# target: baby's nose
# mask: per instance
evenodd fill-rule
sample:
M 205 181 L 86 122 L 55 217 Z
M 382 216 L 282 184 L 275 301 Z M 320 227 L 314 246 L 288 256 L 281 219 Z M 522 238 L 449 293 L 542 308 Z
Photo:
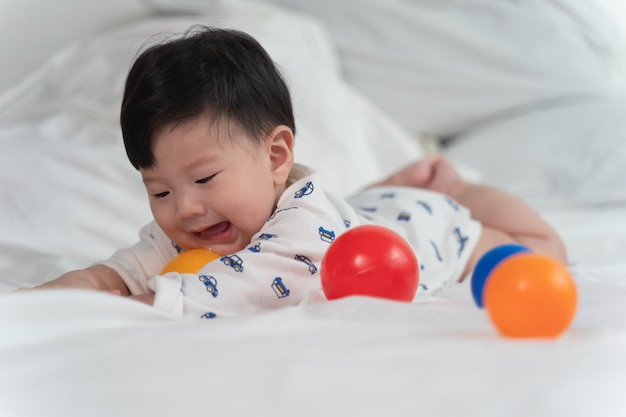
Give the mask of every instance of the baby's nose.
M 187 218 L 191 218 L 199 216 L 206 214 L 206 209 L 202 201 L 198 199 L 191 195 L 184 195 L 180 196 L 177 202 L 177 212 L 179 217 L 184 219 Z

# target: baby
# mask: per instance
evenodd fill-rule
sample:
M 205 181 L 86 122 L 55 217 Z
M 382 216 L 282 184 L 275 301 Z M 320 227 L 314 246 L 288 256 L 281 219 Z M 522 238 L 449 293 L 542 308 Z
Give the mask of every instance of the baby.
M 140 239 L 134 246 L 117 251 L 111 258 L 81 270 L 69 272 L 39 288 L 70 287 L 115 292 L 176 314 L 194 317 L 216 317 L 267 310 L 297 304 L 320 287 L 319 271 L 322 258 L 334 239 L 350 228 L 372 223 L 387 227 L 401 234 L 414 249 L 421 266 L 419 297 L 464 279 L 484 252 L 498 245 L 516 242 L 565 261 L 564 247 L 556 232 L 522 201 L 498 189 L 463 181 L 451 164 L 440 155 L 430 155 L 346 200 L 325 193 L 320 177 L 313 169 L 294 163 L 295 126 L 289 89 L 268 54 L 256 40 L 240 31 L 204 28 L 147 49 L 137 59 L 128 75 L 121 111 L 122 136 L 130 162 L 142 175 L 154 220 L 140 231 Z M 194 248 L 206 248 L 221 254 L 221 258 L 205 265 L 197 274 L 160 273 L 164 265 L 180 252 Z

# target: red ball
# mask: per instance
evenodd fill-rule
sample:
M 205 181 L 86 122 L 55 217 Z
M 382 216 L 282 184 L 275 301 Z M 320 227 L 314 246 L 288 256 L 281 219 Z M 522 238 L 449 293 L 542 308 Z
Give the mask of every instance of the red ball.
M 369 296 L 407 302 L 412 301 L 418 289 L 419 277 L 419 268 L 418 261 L 411 247 L 402 236 L 384 227 L 372 225 L 365 225 L 356 227 L 345 232 L 333 241 L 323 259 L 321 266 L 321 285 L 327 299 L 332 300 L 354 295 Z

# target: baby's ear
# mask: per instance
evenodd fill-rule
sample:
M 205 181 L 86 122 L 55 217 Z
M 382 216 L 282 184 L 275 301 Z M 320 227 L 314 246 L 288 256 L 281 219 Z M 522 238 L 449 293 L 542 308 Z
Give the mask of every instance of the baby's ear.
M 265 144 L 269 153 L 271 163 L 271 167 L 274 177 L 274 185 L 278 186 L 286 183 L 294 161 L 293 153 L 294 139 L 294 135 L 291 129 L 284 125 L 279 125 L 272 130 L 267 136 L 265 140 Z

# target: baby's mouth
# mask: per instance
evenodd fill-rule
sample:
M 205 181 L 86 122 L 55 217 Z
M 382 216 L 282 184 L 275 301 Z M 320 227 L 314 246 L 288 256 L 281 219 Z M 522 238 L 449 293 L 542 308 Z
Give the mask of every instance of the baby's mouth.
M 194 235 L 198 238 L 204 240 L 217 240 L 224 235 L 230 230 L 231 226 L 230 222 L 224 221 L 211 226 L 198 232 L 194 232 Z

